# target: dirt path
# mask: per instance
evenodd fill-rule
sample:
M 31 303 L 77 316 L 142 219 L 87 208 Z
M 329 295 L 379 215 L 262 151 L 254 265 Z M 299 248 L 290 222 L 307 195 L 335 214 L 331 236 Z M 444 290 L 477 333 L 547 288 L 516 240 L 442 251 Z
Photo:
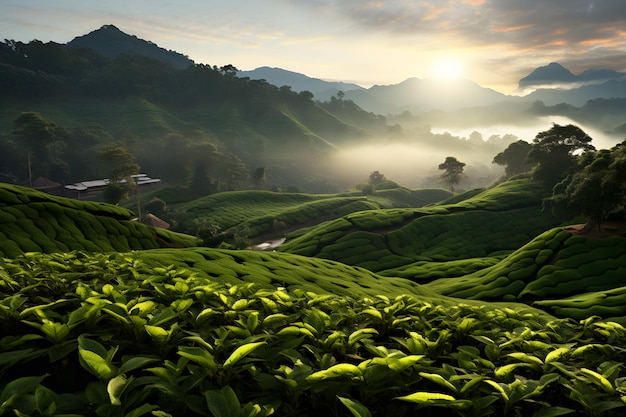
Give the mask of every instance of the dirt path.
M 565 230 L 575 235 L 579 235 L 587 237 L 600 239 L 616 235 L 618 235 L 626 237 L 626 221 L 616 222 L 618 221 L 613 221 L 609 222 L 601 223 L 600 229 L 596 226 L 592 227 L 587 226 L 587 224 L 577 224 L 564 227 Z

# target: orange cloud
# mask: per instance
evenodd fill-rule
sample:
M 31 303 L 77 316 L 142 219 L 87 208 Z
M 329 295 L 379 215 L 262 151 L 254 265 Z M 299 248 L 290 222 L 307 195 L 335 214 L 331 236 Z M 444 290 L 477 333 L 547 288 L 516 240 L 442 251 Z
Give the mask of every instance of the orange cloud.
M 526 25 L 522 25 L 503 27 L 495 27 L 493 28 L 493 32 L 498 32 L 496 33 L 505 32 L 517 31 L 531 28 L 535 26 L 534 24 L 524 24 Z

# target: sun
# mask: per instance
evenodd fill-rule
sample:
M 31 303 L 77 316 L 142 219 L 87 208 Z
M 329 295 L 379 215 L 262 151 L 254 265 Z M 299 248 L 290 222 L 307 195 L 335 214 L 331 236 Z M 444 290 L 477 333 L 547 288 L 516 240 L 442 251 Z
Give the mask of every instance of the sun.
M 462 77 L 464 71 L 463 64 L 459 59 L 452 57 L 442 57 L 435 61 L 432 67 L 432 76 L 439 79 L 448 80 L 456 79 Z

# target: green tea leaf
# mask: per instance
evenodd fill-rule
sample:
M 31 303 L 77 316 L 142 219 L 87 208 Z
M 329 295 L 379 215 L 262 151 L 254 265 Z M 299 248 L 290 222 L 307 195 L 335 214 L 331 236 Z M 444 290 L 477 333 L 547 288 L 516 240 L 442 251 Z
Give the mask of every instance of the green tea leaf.
M 44 319 L 40 329 L 47 337 L 51 341 L 54 343 L 58 343 L 61 341 L 69 334 L 70 330 L 69 325 L 65 324 L 53 322 L 49 320 Z
M 497 390 L 500 395 L 504 400 L 506 402 L 510 401 L 509 400 L 509 396 L 504 389 L 501 384 L 498 383 L 492 380 L 488 379 L 484 382 L 490 385 Z
M 33 393 L 47 375 L 42 376 L 36 376 L 22 377 L 9 382 L 4 388 L 0 394 L 0 414 L 3 414 L 2 410 L 10 409 L 13 404 L 23 395 Z
M 349 378 L 361 376 L 362 372 L 357 366 L 351 364 L 341 363 L 332 366 L 325 370 L 319 371 L 312 374 L 305 379 L 310 382 L 315 382 L 323 380 L 341 377 L 349 377 Z
M 516 368 L 523 367 L 533 367 L 533 364 L 522 362 L 520 363 L 516 363 L 504 365 L 497 368 L 494 371 L 495 376 L 499 378 L 504 378 L 509 376 Z
M 244 345 L 239 347 L 228 357 L 224 363 L 224 368 L 230 367 L 249 354 L 255 350 L 259 347 L 265 344 L 265 342 L 255 342 L 253 343 L 248 343 Z
M 178 355 L 188 359 L 204 367 L 213 371 L 217 371 L 217 366 L 214 359 L 213 355 L 205 349 L 198 347 L 194 347 L 178 346 Z
M 147 325 L 143 325 L 146 331 L 152 338 L 157 340 L 160 341 L 164 341 L 168 339 L 169 335 L 168 331 L 165 329 L 158 326 Z
M 604 377 L 598 373 L 592 370 L 585 368 L 580 368 L 580 372 L 587 376 L 589 380 L 606 392 L 610 394 L 613 394 L 615 390 L 610 382 Z
M 352 413 L 354 417 L 371 417 L 370 411 L 363 405 L 357 401 L 354 401 L 348 398 L 337 396 L 337 397 L 346 408 Z
M 121 401 L 120 397 L 124 390 L 128 382 L 126 377 L 123 375 L 119 375 L 110 380 L 107 385 L 107 392 L 109 396 L 112 405 L 121 405 Z
M 410 402 L 422 404 L 427 403 L 432 403 L 436 401 L 456 401 L 456 398 L 450 395 L 438 393 L 426 392 L 418 392 L 405 396 L 399 397 L 395 397 L 395 399 Z
M 554 350 L 548 353 L 545 358 L 544 362 L 547 364 L 553 361 L 558 360 L 565 354 L 569 352 L 572 348 L 562 347 Z
M 119 368 L 118 372 L 121 374 L 125 374 L 136 369 L 142 368 L 146 365 L 154 362 L 159 359 L 154 358 L 134 356 L 123 361 L 122 365 Z
M 543 365 L 543 361 L 542 360 L 532 355 L 527 354 L 523 352 L 512 352 L 507 355 L 507 356 L 512 357 L 520 361 L 531 364 Z
M 404 370 L 414 365 L 424 358 L 426 355 L 408 355 L 402 358 L 389 358 L 388 365 L 391 370 L 399 372 Z
M 442 376 L 438 374 L 422 372 L 419 372 L 419 375 L 435 383 L 456 393 L 457 392 L 457 388 L 451 383 Z
M 210 390 L 205 392 L 205 399 L 211 413 L 216 417 L 235 417 L 240 415 L 241 411 L 241 404 L 232 388 L 227 385 L 220 390 Z
M 556 417 L 568 414 L 575 412 L 575 410 L 562 407 L 550 406 L 548 407 L 544 407 L 534 414 L 534 417 Z
M 114 375 L 114 371 L 104 358 L 93 352 L 89 350 L 81 349 L 79 347 L 79 357 L 81 361 L 81 366 L 103 380 L 108 380 Z

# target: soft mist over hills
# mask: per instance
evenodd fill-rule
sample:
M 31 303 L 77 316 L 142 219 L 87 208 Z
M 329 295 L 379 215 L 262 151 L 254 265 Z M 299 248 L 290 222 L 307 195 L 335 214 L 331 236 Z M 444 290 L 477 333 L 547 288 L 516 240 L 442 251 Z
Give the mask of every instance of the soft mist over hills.
M 463 187 L 482 186 L 496 179 L 502 171 L 492 164 L 492 158 L 514 140 L 532 141 L 537 133 L 549 129 L 553 123 L 577 123 L 593 137 L 598 147 L 609 147 L 621 141 L 626 124 L 624 102 L 626 81 L 617 79 L 570 89 L 540 89 L 526 96 L 509 96 L 461 78 L 441 79 L 411 78 L 395 85 L 377 85 L 367 88 L 348 83 L 326 81 L 280 68 L 262 67 L 252 71 L 241 71 L 225 62 L 220 65 L 195 64 L 185 56 L 123 32 L 110 24 L 65 44 L 6 41 L 0 49 L 0 87 L 5 93 L 0 111 L 0 133 L 9 138 L 19 112 L 34 111 L 64 129 L 80 129 L 93 123 L 104 129 L 100 136 L 111 142 L 126 128 L 140 139 L 135 146 L 141 168 L 185 182 L 188 177 L 194 147 L 207 144 L 218 147 L 217 155 L 231 159 L 238 168 L 212 167 L 212 177 L 230 171 L 228 184 L 250 184 L 251 171 L 266 167 L 267 182 L 279 188 L 293 185 L 309 191 L 336 191 L 353 185 L 377 170 L 409 186 L 438 186 L 437 163 L 452 154 L 467 163 L 468 178 Z M 572 80 L 578 77 L 556 63 L 527 75 L 522 83 L 530 87 L 543 80 Z M 57 181 L 74 181 L 102 175 L 102 162 L 93 161 L 88 167 L 69 170 L 58 165 Z M 611 74 L 608 70 L 582 73 L 579 78 L 598 80 Z M 75 148 L 94 159 L 92 149 L 105 143 L 91 143 Z M 8 167 L 15 165 L 14 150 L 8 149 L 3 157 Z M 6 173 L 11 178 L 24 176 L 23 171 Z

